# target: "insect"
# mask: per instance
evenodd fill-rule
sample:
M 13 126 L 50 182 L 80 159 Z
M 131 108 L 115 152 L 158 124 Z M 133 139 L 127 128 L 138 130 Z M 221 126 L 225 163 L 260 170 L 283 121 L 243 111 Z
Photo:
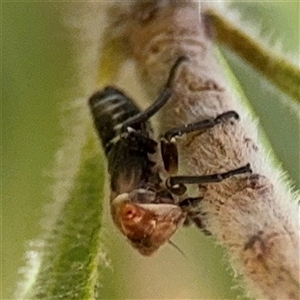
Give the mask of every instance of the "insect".
M 162 245 L 167 242 L 180 226 L 192 221 L 201 228 L 200 212 L 194 209 L 201 198 L 191 198 L 186 195 L 186 184 L 196 184 L 222 181 L 229 177 L 251 171 L 249 164 L 240 168 L 223 173 L 204 176 L 168 176 L 171 173 L 177 173 L 178 155 L 176 144 L 176 138 L 188 133 L 213 127 L 232 118 L 238 119 L 237 113 L 233 111 L 225 112 L 215 118 L 189 124 L 169 130 L 161 137 L 160 144 L 154 139 L 149 119 L 163 107 L 171 97 L 172 92 L 170 86 L 177 69 L 187 58 L 179 57 L 171 69 L 165 88 L 154 103 L 144 111 L 140 111 L 131 99 L 118 89 L 110 86 L 92 95 L 89 100 L 89 104 L 97 131 L 107 156 L 110 179 L 111 197 L 110 195 L 112 217 L 115 224 L 121 232 L 140 253 L 147 256 L 151 255 Z M 162 180 L 163 174 L 167 174 L 167 180 Z M 159 147 L 161 151 L 161 159 L 159 155 Z

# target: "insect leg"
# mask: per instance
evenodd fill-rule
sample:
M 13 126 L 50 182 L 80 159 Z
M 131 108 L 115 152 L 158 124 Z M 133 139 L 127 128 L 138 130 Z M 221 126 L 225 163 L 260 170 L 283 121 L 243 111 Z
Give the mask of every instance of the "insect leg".
M 213 127 L 227 120 L 228 119 L 233 118 L 237 120 L 239 119 L 239 115 L 234 111 L 228 111 L 226 112 L 221 114 L 216 117 L 217 118 L 207 119 L 202 121 L 190 123 L 186 125 L 174 128 L 168 131 L 163 135 L 163 139 L 169 141 L 173 138 L 179 137 L 185 134 L 204 129 L 208 129 Z
M 248 164 L 242 167 L 228 171 L 228 172 L 216 174 L 200 176 L 175 176 L 169 177 L 166 181 L 166 187 L 176 194 L 178 194 L 177 190 L 178 191 L 182 192 L 182 191 L 186 192 L 186 188 L 185 185 L 188 184 L 198 184 L 207 183 L 220 182 L 230 177 L 240 174 L 249 173 L 247 172 L 252 173 L 252 171 L 249 162 Z
M 189 133 L 205 129 L 211 128 L 225 121 L 230 118 L 239 119 L 238 114 L 234 111 L 228 111 L 216 117 L 217 118 L 207 119 L 202 121 L 190 123 L 186 125 L 178 127 L 173 128 L 164 134 L 161 139 L 161 152 L 165 170 L 170 174 L 174 174 L 177 173 L 178 165 L 178 152 L 176 144 L 176 138 Z
M 198 197 L 194 198 L 189 197 L 179 202 L 178 206 L 182 208 L 187 214 L 187 216 L 184 225 L 188 225 L 192 222 L 206 235 L 211 235 L 211 232 L 206 229 L 202 221 L 203 214 L 200 209 L 198 205 L 203 199 L 202 197 Z
M 183 199 L 185 200 L 180 201 L 178 205 L 183 208 L 185 208 L 194 207 L 198 205 L 203 198 L 201 197 L 189 197 L 187 198 Z
M 170 86 L 173 79 L 179 66 L 180 66 L 182 62 L 187 60 L 188 59 L 184 56 L 180 56 L 176 61 L 172 68 L 171 68 L 167 82 L 165 88 L 152 105 L 151 105 L 144 111 L 130 118 L 126 121 L 123 124 L 123 129 L 130 127 L 134 124 L 148 121 L 148 120 L 164 106 L 170 98 L 171 96 L 171 88 Z

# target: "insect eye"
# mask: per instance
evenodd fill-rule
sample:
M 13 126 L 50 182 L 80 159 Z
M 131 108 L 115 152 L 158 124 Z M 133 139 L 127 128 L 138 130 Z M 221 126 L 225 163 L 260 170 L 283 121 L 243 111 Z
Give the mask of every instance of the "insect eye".
M 126 205 L 125 205 L 122 212 L 123 216 L 123 219 L 128 220 L 132 220 L 140 215 L 140 213 L 136 206 L 128 204 Z

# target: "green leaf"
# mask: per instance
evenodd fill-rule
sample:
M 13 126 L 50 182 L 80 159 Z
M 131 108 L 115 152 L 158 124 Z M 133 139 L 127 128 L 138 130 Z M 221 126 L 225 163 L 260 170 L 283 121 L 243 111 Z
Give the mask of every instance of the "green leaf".
M 101 260 L 104 254 L 102 249 L 101 230 L 101 223 L 104 175 L 104 167 L 100 156 L 95 150 L 96 146 L 91 139 L 83 149 L 81 157 L 81 164 L 75 179 L 74 184 L 59 214 L 58 219 L 42 241 L 42 246 L 36 255 L 41 258 L 41 263 L 33 283 L 29 290 L 23 297 L 25 299 L 94 299 L 100 282 L 101 269 L 106 262 Z
M 297 102 L 300 103 L 300 69 L 288 61 L 282 56 L 277 55 L 269 49 L 263 46 L 264 45 L 245 33 L 236 25 L 232 23 L 227 19 L 215 11 L 210 11 L 209 15 L 213 20 L 217 32 L 218 40 L 225 44 L 228 47 L 246 61 L 285 93 Z

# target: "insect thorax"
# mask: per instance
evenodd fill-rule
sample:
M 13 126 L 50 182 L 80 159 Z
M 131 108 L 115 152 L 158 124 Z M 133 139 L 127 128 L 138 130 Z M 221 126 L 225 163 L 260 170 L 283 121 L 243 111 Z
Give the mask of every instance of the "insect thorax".
M 108 87 L 103 90 L 96 92 L 89 100 L 90 106 L 94 119 L 95 126 L 106 154 L 108 161 L 108 169 L 111 179 L 111 189 L 114 194 L 120 194 L 132 191 L 146 185 L 150 188 L 152 179 L 157 182 L 158 176 L 152 173 L 152 169 L 155 164 L 149 159 L 149 154 L 155 153 L 157 144 L 151 137 L 152 131 L 149 122 L 139 122 L 129 127 L 124 128 L 123 123 L 132 117 L 140 113 L 140 109 L 135 105 L 133 101 L 118 89 L 112 87 Z

